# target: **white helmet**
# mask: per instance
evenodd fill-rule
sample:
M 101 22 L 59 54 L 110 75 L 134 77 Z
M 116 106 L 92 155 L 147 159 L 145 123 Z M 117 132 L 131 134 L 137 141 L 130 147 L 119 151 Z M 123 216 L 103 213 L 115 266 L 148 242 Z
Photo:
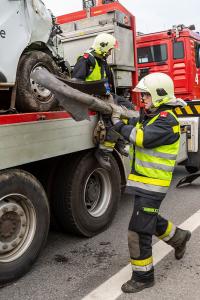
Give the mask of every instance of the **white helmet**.
M 113 35 L 105 33 L 101 33 L 96 37 L 92 46 L 92 47 L 96 52 L 97 53 L 104 56 L 105 55 L 109 52 L 109 50 L 113 49 L 114 48 L 118 48 L 118 43 L 116 39 Z
M 133 91 L 136 92 L 141 92 L 141 93 L 145 92 L 150 93 L 150 94 L 152 98 L 152 102 L 154 107 L 158 107 L 163 104 L 167 103 L 172 100 L 175 99 L 174 90 L 174 85 L 172 79 L 167 75 L 166 74 L 157 72 L 158 73 L 153 73 L 146 76 L 142 78 L 136 86 Z

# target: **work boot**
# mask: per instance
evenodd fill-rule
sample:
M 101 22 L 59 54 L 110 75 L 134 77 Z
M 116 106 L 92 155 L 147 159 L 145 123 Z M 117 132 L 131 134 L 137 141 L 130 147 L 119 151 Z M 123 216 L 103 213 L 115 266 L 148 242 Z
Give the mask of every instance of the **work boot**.
M 100 166 L 105 169 L 109 171 L 111 170 L 111 166 L 110 159 L 106 150 L 98 149 L 97 149 L 94 154 L 95 154 L 95 158 L 96 158 Z
M 121 290 L 125 293 L 136 293 L 141 291 L 146 288 L 150 288 L 150 287 L 154 286 L 155 282 L 154 280 L 145 282 L 139 282 L 135 281 L 132 279 L 129 280 L 125 283 L 122 285 Z
M 176 230 L 174 236 L 166 243 L 172 246 L 175 250 L 175 258 L 178 260 L 182 258 L 183 257 L 186 250 L 186 243 L 190 240 L 191 236 L 191 232 L 187 230 L 179 229 L 181 228 L 176 228 Z

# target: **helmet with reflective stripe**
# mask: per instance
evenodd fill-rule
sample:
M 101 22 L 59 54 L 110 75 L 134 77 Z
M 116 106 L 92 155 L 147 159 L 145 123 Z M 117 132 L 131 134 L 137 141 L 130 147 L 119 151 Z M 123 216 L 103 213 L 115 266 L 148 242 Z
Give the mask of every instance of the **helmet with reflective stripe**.
M 146 76 L 142 78 L 136 86 L 133 91 L 137 92 L 146 93 L 150 93 L 150 94 L 152 98 L 152 102 L 154 107 L 159 107 L 159 106 L 168 102 L 173 99 L 175 99 L 174 90 L 174 85 L 172 79 L 167 75 L 166 74 L 157 72 L 158 73 L 153 73 Z
M 106 33 L 101 33 L 96 37 L 92 46 L 92 47 L 98 54 L 103 55 L 107 54 L 111 49 L 118 48 L 118 43 L 116 39 L 113 35 Z

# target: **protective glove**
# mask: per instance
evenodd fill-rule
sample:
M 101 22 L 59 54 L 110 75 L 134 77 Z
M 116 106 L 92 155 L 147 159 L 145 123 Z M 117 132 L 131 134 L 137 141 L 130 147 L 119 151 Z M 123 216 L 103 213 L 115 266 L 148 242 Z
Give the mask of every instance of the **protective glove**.
M 139 117 L 139 112 L 132 109 L 128 109 L 127 107 L 123 106 L 121 106 L 122 110 L 121 116 L 128 119 L 132 118 L 136 118 Z
M 112 113 L 111 120 L 114 125 L 118 123 L 120 120 L 121 114 L 122 116 L 123 111 L 122 107 L 111 103 L 108 104 L 110 105 L 112 109 Z
M 112 114 L 111 118 L 112 122 L 114 125 L 120 121 L 121 116 L 125 118 L 130 118 L 137 117 L 139 116 L 139 112 L 137 111 L 127 109 L 125 106 L 120 106 L 113 104 L 109 103 L 110 107 L 111 105 L 112 110 Z

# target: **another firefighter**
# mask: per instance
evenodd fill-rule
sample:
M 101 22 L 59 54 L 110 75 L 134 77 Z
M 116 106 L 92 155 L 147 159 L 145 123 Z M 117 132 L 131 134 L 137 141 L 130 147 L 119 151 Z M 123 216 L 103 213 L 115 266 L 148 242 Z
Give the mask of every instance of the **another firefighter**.
M 133 109 L 133 104 L 129 101 L 123 97 L 119 96 L 115 94 L 111 94 L 112 86 L 112 73 L 108 64 L 107 59 L 113 49 L 118 47 L 118 44 L 116 38 L 110 34 L 105 33 L 101 33 L 96 37 L 92 46 L 89 50 L 85 52 L 83 56 L 80 56 L 73 70 L 72 78 L 88 81 L 95 81 L 99 80 L 104 79 L 106 80 L 105 87 L 106 85 L 104 101 L 113 102 L 119 105 L 124 106 L 129 109 Z M 106 138 L 105 149 L 113 149 L 114 145 L 117 150 L 123 155 L 128 155 L 125 149 L 125 143 L 124 139 L 117 134 L 111 129 L 112 125 L 111 121 L 109 117 L 104 116 L 103 119 L 105 124 L 107 128 L 107 136 Z M 117 141 L 116 146 L 113 142 L 114 140 Z M 101 145 L 102 149 L 104 146 Z
M 142 78 L 133 91 L 141 93 L 144 106 L 144 112 L 139 119 L 130 120 L 131 125 L 125 125 L 120 119 L 120 110 L 113 108 L 112 120 L 116 130 L 132 143 L 134 148 L 133 153 L 132 170 L 128 178 L 127 188 L 128 192 L 135 195 L 134 210 L 129 224 L 128 233 L 128 243 L 132 268 L 132 276 L 130 280 L 122 285 L 122 291 L 126 293 L 135 293 L 154 285 L 154 272 L 152 252 L 152 236 L 155 235 L 175 249 L 175 259 L 181 259 L 185 253 L 187 240 L 188 242 L 192 234 L 189 231 L 180 229 L 170 221 L 165 219 L 159 214 L 159 210 L 161 203 L 165 196 L 170 185 L 175 164 L 179 148 L 180 132 L 180 126 L 177 118 L 173 112 L 173 108 L 179 106 L 181 107 L 186 105 L 182 99 L 176 99 L 174 95 L 174 87 L 172 79 L 168 75 L 161 73 L 153 73 Z

